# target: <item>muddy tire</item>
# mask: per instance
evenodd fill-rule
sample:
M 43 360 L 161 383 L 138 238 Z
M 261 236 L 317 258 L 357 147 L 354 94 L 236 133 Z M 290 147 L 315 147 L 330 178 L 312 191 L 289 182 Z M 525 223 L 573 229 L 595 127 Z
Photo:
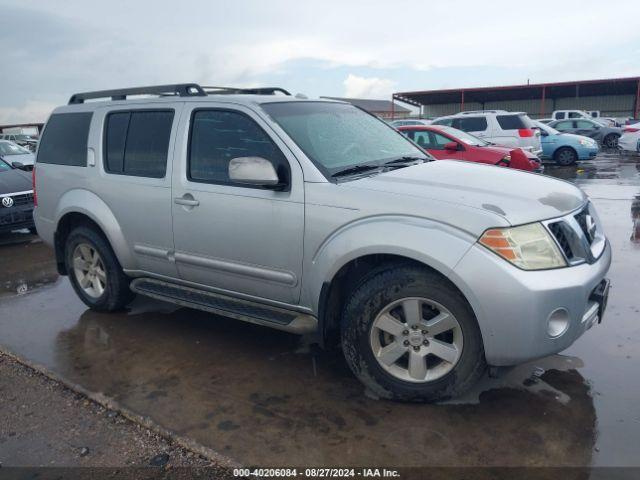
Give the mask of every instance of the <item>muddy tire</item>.
M 578 156 L 575 150 L 569 147 L 563 147 L 559 149 L 554 153 L 554 159 L 557 164 L 561 166 L 569 166 L 575 164 L 578 159 Z
M 415 402 L 427 402 L 440 401 L 460 395 L 478 380 L 486 368 L 482 338 L 476 319 L 465 298 L 447 279 L 438 274 L 410 264 L 406 264 L 370 273 L 352 293 L 344 306 L 341 322 L 342 347 L 347 363 L 356 376 L 375 394 L 383 398 Z
M 124 273 L 111 247 L 102 234 L 90 228 L 84 227 L 78 227 L 71 232 L 67 238 L 65 245 L 65 259 L 66 267 L 72 286 L 82 301 L 93 310 L 100 311 L 113 311 L 120 310 L 130 302 L 135 296 L 129 287 L 130 280 Z

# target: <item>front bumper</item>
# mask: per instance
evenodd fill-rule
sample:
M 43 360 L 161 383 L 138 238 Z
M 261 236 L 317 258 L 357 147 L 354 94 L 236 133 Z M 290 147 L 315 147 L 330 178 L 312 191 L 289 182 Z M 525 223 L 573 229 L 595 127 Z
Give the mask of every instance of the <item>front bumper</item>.
M 525 271 L 519 269 L 478 244 L 471 248 L 454 269 L 455 275 L 459 281 L 476 314 L 482 334 L 487 362 L 491 365 L 500 366 L 514 365 L 559 352 L 567 348 L 587 330 L 602 319 L 596 290 L 602 285 L 611 263 L 611 248 L 607 240 L 602 255 L 592 264 L 586 263 L 570 267 L 540 271 Z M 568 315 L 568 326 L 561 334 L 553 337 L 548 333 L 550 315 L 560 309 Z
M 577 151 L 579 161 L 580 160 L 587 160 L 595 158 L 599 152 L 600 148 L 596 145 L 592 147 L 586 147 L 582 146 L 576 149 Z
M 33 212 L 33 204 L 28 205 L 14 206 L 9 208 L 0 206 L 0 232 L 3 233 L 15 230 L 34 227 Z

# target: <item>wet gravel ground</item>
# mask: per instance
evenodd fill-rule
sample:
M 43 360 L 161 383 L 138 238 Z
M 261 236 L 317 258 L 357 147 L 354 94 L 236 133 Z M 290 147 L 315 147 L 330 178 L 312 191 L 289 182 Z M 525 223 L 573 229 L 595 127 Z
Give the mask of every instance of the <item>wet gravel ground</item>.
M 24 466 L 53 467 L 160 467 L 166 470 L 177 468 L 207 468 L 212 474 L 217 472 L 216 478 L 230 476 L 228 470 L 218 469 L 208 460 L 190 451 L 175 445 L 151 431 L 94 402 L 74 392 L 4 354 L 0 354 L 0 397 L 2 401 L 2 413 L 0 417 L 0 464 L 3 468 Z
M 451 465 L 536 466 L 639 466 L 640 424 L 640 297 L 636 283 L 640 275 L 640 158 L 607 153 L 573 167 L 546 166 L 546 173 L 575 183 L 585 190 L 597 207 L 613 249 L 611 298 L 604 322 L 591 329 L 564 353 L 516 367 L 499 378 L 486 377 L 466 396 L 441 405 L 409 405 L 372 399 L 349 371 L 339 351 L 320 351 L 309 345 L 308 339 L 139 297 L 127 312 L 112 314 L 93 313 L 77 299 L 66 277 L 57 276 L 51 250 L 32 236 L 17 234 L 0 238 L 0 348 L 41 365 L 70 382 L 115 401 L 134 412 L 148 417 L 164 428 L 241 463 L 261 465 L 366 465 L 413 466 Z M 153 449 L 136 458 L 146 463 Z M 20 388 L 17 380 L 7 392 Z

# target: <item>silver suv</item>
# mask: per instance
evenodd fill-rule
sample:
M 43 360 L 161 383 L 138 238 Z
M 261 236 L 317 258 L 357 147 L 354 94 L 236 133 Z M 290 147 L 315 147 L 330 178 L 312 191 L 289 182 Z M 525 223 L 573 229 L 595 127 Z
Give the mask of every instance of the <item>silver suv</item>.
M 39 148 L 34 179 L 37 194 L 36 223 L 40 236 L 55 248 L 59 272 L 68 275 L 77 294 L 90 308 L 106 312 L 124 308 L 136 293 L 294 333 L 312 333 L 324 346 L 340 342 L 350 368 L 364 384 L 381 397 L 412 401 L 435 401 L 457 395 L 478 379 L 487 366 L 508 366 L 561 351 L 601 319 L 606 305 L 611 251 L 593 206 L 581 190 L 566 182 L 509 169 L 457 161 L 435 161 L 386 123 L 346 102 L 292 98 L 280 89 L 211 89 L 189 84 L 76 94 L 49 117 Z

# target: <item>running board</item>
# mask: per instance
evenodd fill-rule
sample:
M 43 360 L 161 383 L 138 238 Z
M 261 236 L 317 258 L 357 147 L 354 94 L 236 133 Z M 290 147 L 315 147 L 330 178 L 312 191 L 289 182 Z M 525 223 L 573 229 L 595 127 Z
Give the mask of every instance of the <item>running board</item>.
M 317 329 L 317 319 L 313 316 L 279 308 L 235 298 L 185 286 L 150 278 L 137 278 L 132 281 L 130 287 L 133 292 L 146 296 L 182 306 L 214 313 L 224 316 L 297 334 L 314 333 Z

